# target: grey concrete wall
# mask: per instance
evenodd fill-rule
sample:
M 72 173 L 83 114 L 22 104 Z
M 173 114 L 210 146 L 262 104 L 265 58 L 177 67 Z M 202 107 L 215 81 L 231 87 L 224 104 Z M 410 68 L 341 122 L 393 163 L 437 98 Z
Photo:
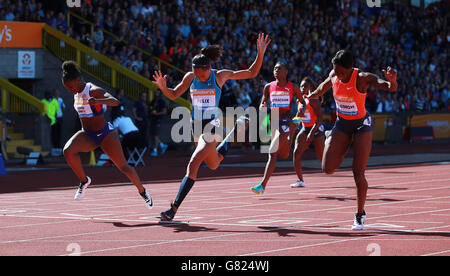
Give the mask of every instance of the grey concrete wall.
M 43 67 L 44 63 L 44 54 L 45 50 L 41 49 L 30 49 L 8 48 L 0 48 L 0 77 L 7 79 L 18 79 L 18 51 L 35 51 L 36 62 L 35 60 L 36 71 L 35 78 L 40 79 L 44 77 Z

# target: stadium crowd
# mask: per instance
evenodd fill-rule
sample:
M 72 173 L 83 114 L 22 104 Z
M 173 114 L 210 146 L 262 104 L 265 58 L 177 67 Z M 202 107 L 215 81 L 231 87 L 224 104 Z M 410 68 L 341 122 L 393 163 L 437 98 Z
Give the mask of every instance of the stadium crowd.
M 286 63 L 289 68 L 289 79 L 297 84 L 305 76 L 310 76 L 318 83 L 325 79 L 331 69 L 331 59 L 339 49 L 350 48 L 354 54 L 357 68 L 375 73 L 384 77 L 381 69 L 391 66 L 399 71 L 397 93 L 391 94 L 379 91 L 369 90 L 366 105 L 371 113 L 383 113 L 407 111 L 418 112 L 435 112 L 450 111 L 450 93 L 448 84 L 449 44 L 447 1 L 440 1 L 423 9 L 392 1 L 386 1 L 381 8 L 370 8 L 362 0 L 342 0 L 334 2 L 319 0 L 291 1 L 285 0 L 224 0 L 220 1 L 190 0 L 135 0 L 121 1 L 113 0 L 83 1 L 82 7 L 71 10 L 96 25 L 92 34 L 89 26 L 79 21 L 67 27 L 67 5 L 55 6 L 52 1 L 21 0 L 0 0 L 0 20 L 13 21 L 34 21 L 45 22 L 132 70 L 150 79 L 157 66 L 157 61 L 134 49 L 132 44 L 185 71 L 191 70 L 191 59 L 203 47 L 210 44 L 223 45 L 224 55 L 214 67 L 239 69 L 248 67 L 256 54 L 256 42 L 257 32 L 269 33 L 273 42 L 266 54 L 265 63 L 258 77 L 248 81 L 230 81 L 224 86 L 221 106 L 258 106 L 264 85 L 273 80 L 272 70 L 277 60 Z M 169 75 L 169 86 L 182 79 L 182 74 L 164 65 L 163 72 Z M 326 113 L 330 113 L 335 108 L 331 93 L 327 93 L 323 106 Z M 118 39 L 108 36 L 103 29 L 117 35 Z

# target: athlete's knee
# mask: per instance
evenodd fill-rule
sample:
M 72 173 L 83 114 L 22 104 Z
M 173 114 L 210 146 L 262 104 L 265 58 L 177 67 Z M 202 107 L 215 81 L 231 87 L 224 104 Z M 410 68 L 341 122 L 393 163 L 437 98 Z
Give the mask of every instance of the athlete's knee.
M 273 152 L 269 153 L 269 160 L 277 160 L 278 156 L 278 152 Z
M 322 171 L 327 174 L 331 174 L 330 175 L 334 173 L 336 168 L 333 166 L 331 166 L 331 165 L 324 162 L 322 162 Z
M 282 159 L 286 159 L 289 158 L 289 153 L 291 152 L 287 151 L 282 151 L 284 152 L 280 152 L 280 156 Z
M 123 174 L 127 175 L 133 171 L 133 168 L 126 163 L 122 164 L 121 164 L 117 167 Z
M 212 164 L 208 163 L 207 165 L 209 169 L 214 170 L 215 170 L 220 166 L 220 162 L 216 162 Z
M 71 156 L 75 154 L 76 154 L 74 150 L 69 145 L 65 145 L 65 147 L 63 149 L 63 154 L 66 158 Z
M 361 184 L 366 185 L 367 183 L 365 176 L 365 171 L 363 170 L 353 169 L 353 173 L 354 179 L 356 184 L 359 185 Z

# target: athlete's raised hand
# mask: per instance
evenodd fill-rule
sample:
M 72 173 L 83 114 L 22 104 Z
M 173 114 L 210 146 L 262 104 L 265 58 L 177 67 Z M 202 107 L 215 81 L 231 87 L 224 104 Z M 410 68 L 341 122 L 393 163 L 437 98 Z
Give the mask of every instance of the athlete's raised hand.
M 382 71 L 384 74 L 387 80 L 391 83 L 396 83 L 397 75 L 397 70 L 394 69 L 389 66 L 386 71 L 384 68 Z
M 257 46 L 258 52 L 264 54 L 266 50 L 268 45 L 270 44 L 271 40 L 269 37 L 269 35 L 265 35 L 264 33 L 260 33 L 258 36 L 257 42 Z
M 155 71 L 155 74 L 153 75 L 154 81 L 151 81 L 155 84 L 162 90 L 167 88 L 167 75 L 162 76 L 162 75 L 161 71 Z

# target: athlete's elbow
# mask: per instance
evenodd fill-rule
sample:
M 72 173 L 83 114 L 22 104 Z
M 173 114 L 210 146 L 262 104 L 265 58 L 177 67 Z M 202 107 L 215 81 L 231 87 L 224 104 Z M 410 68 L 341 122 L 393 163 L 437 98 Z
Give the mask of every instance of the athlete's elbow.
M 110 106 L 115 107 L 120 105 L 121 104 L 119 100 L 115 99 L 111 102 Z
M 252 70 L 248 70 L 248 77 L 249 79 L 257 77 L 257 76 L 259 72 L 259 71 Z
M 177 99 L 177 97 L 171 93 L 166 93 L 168 94 L 164 94 L 168 99 L 172 101 L 176 99 Z

